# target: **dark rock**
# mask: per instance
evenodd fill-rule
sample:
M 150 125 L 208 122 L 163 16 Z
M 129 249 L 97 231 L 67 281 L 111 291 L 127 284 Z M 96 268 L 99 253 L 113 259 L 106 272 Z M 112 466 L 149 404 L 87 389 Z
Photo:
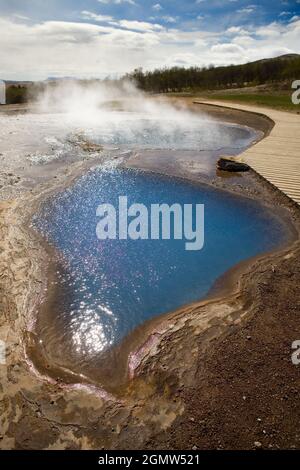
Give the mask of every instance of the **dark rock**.
M 250 167 L 246 164 L 238 162 L 228 159 L 224 158 L 220 158 L 217 163 L 217 166 L 219 170 L 233 172 L 245 172 L 250 170 Z

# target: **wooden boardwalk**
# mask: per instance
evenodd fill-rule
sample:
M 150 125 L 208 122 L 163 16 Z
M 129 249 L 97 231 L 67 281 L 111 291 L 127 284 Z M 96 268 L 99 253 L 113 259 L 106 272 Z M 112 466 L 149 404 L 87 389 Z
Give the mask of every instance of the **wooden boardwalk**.
M 297 203 L 300 204 L 300 115 L 271 109 L 218 101 L 206 100 L 208 101 L 201 100 L 194 103 L 220 106 L 260 114 L 264 114 L 276 123 L 269 136 L 268 136 L 241 154 L 240 158 L 258 173 Z

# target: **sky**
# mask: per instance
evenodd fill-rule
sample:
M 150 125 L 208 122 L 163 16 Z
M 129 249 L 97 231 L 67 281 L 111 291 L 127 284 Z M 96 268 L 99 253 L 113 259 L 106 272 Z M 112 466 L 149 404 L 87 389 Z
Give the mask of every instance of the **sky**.
M 0 78 L 10 80 L 41 80 L 51 77 L 99 78 L 120 76 L 138 67 L 148 71 L 158 67 L 183 66 L 199 66 L 239 64 L 289 53 L 300 53 L 300 0 L 201 0 L 47 0 L 0 0 Z

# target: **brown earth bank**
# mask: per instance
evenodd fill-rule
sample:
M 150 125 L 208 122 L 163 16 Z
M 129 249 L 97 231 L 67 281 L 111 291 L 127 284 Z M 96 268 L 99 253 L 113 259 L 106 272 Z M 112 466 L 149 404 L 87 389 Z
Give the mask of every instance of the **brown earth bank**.
M 147 443 L 147 448 L 185 449 L 195 445 L 198 449 L 250 449 L 254 448 L 275 449 L 300 449 L 300 416 L 299 401 L 300 379 L 300 366 L 293 365 L 291 359 L 291 344 L 300 337 L 300 291 L 299 287 L 300 275 L 300 253 L 298 249 L 294 255 L 251 275 L 250 286 L 246 287 L 250 305 L 250 311 L 242 325 L 230 325 L 225 338 L 214 340 L 209 349 L 197 356 L 197 368 L 194 383 L 179 392 L 179 396 L 185 407 L 185 414 L 176 420 L 169 430 L 158 435 Z
M 1 204 L 1 244 L 0 259 L 1 267 L 0 338 L 7 341 L 6 365 L 0 365 L 0 449 L 217 449 L 300 448 L 300 424 L 298 406 L 298 392 L 300 385 L 300 366 L 293 365 L 291 359 L 293 341 L 300 339 L 299 323 L 300 307 L 300 245 L 298 239 L 282 250 L 253 261 L 235 280 L 230 294 L 189 306 L 176 313 L 171 321 L 152 332 L 149 343 L 141 351 L 134 378 L 125 386 L 118 397 L 107 394 L 96 386 L 88 386 L 84 382 L 66 386 L 59 377 L 40 377 L 33 366 L 26 358 L 26 332 L 37 303 L 45 293 L 47 267 L 51 261 L 32 233 L 30 237 L 24 225 L 33 207 L 40 199 L 76 175 L 86 167 L 78 161 L 67 168 L 58 165 L 47 182 L 32 188 L 31 193 Z M 241 185 L 239 178 L 230 183 L 230 190 L 256 198 L 278 208 L 298 234 L 300 226 L 299 207 L 251 171 Z M 226 180 L 222 179 L 216 186 L 226 186 Z

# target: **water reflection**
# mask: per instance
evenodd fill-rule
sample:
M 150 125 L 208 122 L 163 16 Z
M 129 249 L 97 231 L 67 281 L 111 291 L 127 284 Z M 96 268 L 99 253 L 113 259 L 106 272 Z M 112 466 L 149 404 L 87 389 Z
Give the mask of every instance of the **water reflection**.
M 97 168 L 80 179 L 72 187 L 48 201 L 35 218 L 34 225 L 56 249 L 58 268 L 55 281 L 55 295 L 45 314 L 39 316 L 38 330 L 49 355 L 80 365 L 81 370 L 87 370 L 98 361 L 101 354 L 120 342 L 133 329 L 152 317 L 177 308 L 204 296 L 219 276 L 238 262 L 277 246 L 284 239 L 284 229 L 277 219 L 264 211 L 257 204 L 208 187 L 201 187 L 175 179 L 126 170 L 115 169 L 103 171 Z M 140 201 L 148 207 L 153 203 L 181 204 L 200 203 L 205 205 L 205 244 L 203 250 L 196 252 L 185 251 L 185 240 L 115 240 L 99 241 L 96 236 L 96 209 L 100 203 L 107 202 L 117 207 L 119 196 L 127 194 L 129 204 Z

